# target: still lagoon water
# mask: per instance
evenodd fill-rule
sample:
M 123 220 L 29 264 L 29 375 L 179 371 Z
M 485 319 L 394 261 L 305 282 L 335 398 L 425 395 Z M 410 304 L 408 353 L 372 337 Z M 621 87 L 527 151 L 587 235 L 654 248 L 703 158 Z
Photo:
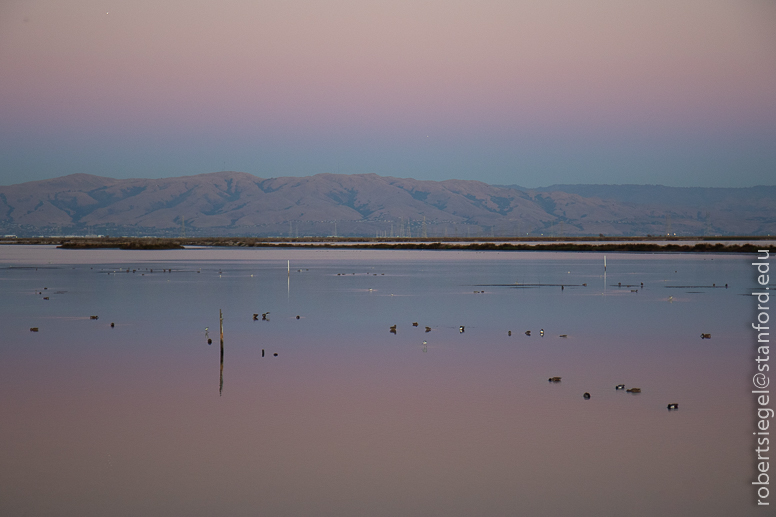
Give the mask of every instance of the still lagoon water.
M 751 324 L 755 315 L 753 255 L 607 253 L 591 253 L 191 248 L 167 251 L 65 250 L 42 246 L 1 246 L 0 257 L 0 515 L 75 516 L 127 515 L 448 516 L 765 515 L 755 505 L 755 407 L 751 392 L 755 350 Z M 219 339 L 219 310 L 223 315 L 223 363 Z M 642 388 L 639 394 L 614 389 L 617 384 Z

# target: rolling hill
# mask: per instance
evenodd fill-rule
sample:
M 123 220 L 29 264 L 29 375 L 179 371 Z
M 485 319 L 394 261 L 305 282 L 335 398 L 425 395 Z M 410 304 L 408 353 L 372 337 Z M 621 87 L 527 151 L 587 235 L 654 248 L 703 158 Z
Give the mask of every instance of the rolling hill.
M 319 174 L 307 177 L 260 178 L 243 172 L 219 172 L 189 176 L 159 179 L 117 179 L 81 174 L 0 187 L 0 231 L 5 234 L 32 235 L 96 234 L 177 236 L 184 231 L 189 235 L 302 236 L 470 237 L 491 236 L 661 235 L 669 231 L 678 235 L 776 234 L 776 186 L 739 189 L 687 189 L 659 186 L 619 185 L 560 185 L 539 189 L 526 189 L 515 186 L 496 186 L 469 180 L 423 181 L 366 174 L 362 175 Z

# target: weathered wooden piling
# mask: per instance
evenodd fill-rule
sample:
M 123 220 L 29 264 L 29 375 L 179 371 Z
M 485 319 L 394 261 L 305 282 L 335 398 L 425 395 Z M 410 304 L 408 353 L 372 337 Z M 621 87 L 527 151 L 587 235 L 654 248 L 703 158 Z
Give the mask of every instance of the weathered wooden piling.
M 223 310 L 219 309 L 219 319 L 220 341 L 220 372 L 219 391 L 219 395 L 221 395 L 223 387 L 223 376 L 224 354 L 224 344 L 223 321 L 223 316 L 222 311 Z

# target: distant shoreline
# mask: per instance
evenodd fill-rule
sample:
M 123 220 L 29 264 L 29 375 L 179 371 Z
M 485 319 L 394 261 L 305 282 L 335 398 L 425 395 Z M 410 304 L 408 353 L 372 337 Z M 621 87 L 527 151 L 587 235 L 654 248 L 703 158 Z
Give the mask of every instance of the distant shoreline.
M 363 249 L 510 251 L 574 251 L 615 252 L 620 251 L 651 252 L 721 252 L 750 253 L 762 248 L 751 241 L 774 241 L 772 237 L 756 236 L 722 237 L 651 237 L 578 237 L 560 238 L 550 237 L 505 239 L 501 238 L 450 239 L 322 238 L 239 238 L 235 237 L 189 238 L 60 237 L 0 239 L 0 244 L 15 245 L 55 245 L 63 249 L 99 249 L 156 250 L 183 249 L 187 246 L 222 247 L 271 247 Z M 731 241 L 747 241 L 740 244 L 730 244 Z

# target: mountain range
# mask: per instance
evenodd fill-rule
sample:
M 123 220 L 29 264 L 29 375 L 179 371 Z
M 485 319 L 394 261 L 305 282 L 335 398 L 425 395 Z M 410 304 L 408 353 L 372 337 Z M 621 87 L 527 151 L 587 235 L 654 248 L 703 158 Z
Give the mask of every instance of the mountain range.
M 683 188 L 654 185 L 558 185 L 530 190 L 516 185 L 493 185 L 471 180 L 424 181 L 366 174 L 358 175 L 322 174 L 305 177 L 260 178 L 243 172 L 216 172 L 198 175 L 158 179 L 115 179 L 85 174 L 79 174 L 0 187 L 0 232 L 22 236 L 84 234 L 176 236 L 185 233 L 190 236 L 226 236 L 231 235 L 292 237 L 315 236 L 444 237 L 487 237 L 604 235 L 609 236 L 656 235 L 776 235 L 776 185 L 741 188 Z

